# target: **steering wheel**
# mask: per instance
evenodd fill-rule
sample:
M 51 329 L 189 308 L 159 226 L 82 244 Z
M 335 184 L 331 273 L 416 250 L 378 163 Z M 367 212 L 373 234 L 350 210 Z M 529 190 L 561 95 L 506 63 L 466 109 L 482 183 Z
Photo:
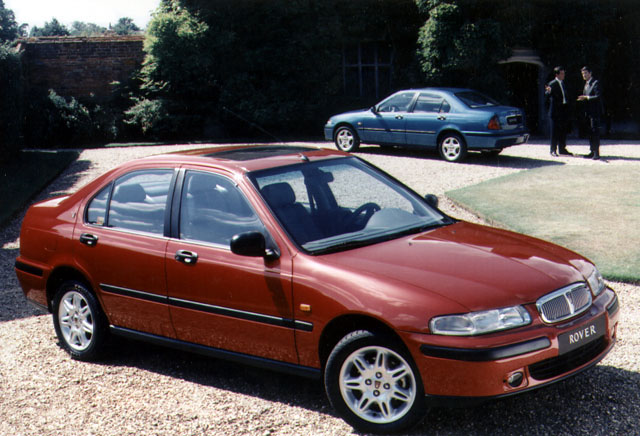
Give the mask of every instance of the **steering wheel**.
M 345 227 L 347 230 L 354 229 L 360 229 L 364 227 L 374 213 L 382 209 L 378 204 L 373 202 L 369 202 L 360 206 L 355 210 L 352 213 L 347 219 L 345 223 Z

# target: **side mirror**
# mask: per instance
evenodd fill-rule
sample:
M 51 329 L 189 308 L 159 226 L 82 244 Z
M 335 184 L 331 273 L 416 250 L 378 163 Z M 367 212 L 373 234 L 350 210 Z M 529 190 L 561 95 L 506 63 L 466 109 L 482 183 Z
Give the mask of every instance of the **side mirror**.
M 438 201 L 439 201 L 437 196 L 433 194 L 426 194 L 424 198 L 428 205 L 434 208 L 438 208 Z
M 266 241 L 264 236 L 261 232 L 255 231 L 244 232 L 233 236 L 230 242 L 230 248 L 233 253 L 241 256 L 256 257 L 262 257 L 272 259 L 278 257 L 277 253 L 273 250 L 266 248 Z
M 370 109 L 371 112 L 375 114 L 379 113 L 378 112 L 378 108 L 376 106 L 372 106 Z

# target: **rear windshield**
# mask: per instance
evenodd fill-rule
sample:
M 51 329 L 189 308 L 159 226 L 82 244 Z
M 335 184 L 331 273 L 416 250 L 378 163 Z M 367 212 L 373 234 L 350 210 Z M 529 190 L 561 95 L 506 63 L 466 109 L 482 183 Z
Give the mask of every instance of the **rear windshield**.
M 471 91 L 463 91 L 455 94 L 461 101 L 471 108 L 478 108 L 494 106 L 498 106 L 501 104 L 491 98 L 479 93 Z

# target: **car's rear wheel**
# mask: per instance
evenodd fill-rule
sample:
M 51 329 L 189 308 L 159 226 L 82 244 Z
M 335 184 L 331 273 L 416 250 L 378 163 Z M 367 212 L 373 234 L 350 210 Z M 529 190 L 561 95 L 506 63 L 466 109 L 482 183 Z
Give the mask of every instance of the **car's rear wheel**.
M 450 162 L 461 162 L 466 156 L 467 152 L 467 148 L 465 143 L 461 136 L 455 133 L 446 133 L 441 137 L 438 147 L 439 153 L 442 158 Z
M 348 126 L 341 126 L 336 129 L 334 136 L 334 142 L 337 148 L 338 149 L 345 152 L 353 152 L 358 149 L 360 144 L 360 140 L 357 134 L 354 129 Z
M 83 360 L 92 360 L 97 358 L 103 350 L 108 336 L 108 324 L 105 316 L 95 296 L 89 291 L 85 285 L 77 281 L 67 281 L 60 286 L 54 298 L 53 307 L 53 319 L 55 330 L 61 345 L 74 359 Z
M 367 331 L 355 331 L 344 337 L 335 347 L 328 358 L 325 370 L 325 389 L 332 405 L 348 423 L 358 430 L 367 433 L 385 433 L 396 432 L 412 427 L 424 416 L 424 393 L 419 374 L 411 358 L 390 339 Z

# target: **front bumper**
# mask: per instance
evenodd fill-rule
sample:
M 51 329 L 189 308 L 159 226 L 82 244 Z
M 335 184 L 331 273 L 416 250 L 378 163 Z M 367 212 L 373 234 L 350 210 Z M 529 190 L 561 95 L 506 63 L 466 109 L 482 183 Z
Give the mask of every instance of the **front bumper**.
M 495 397 L 507 396 L 541 387 L 574 375 L 594 365 L 604 358 L 615 344 L 619 313 L 617 295 L 608 287 L 594 302 L 589 310 L 577 318 L 559 325 L 547 325 L 538 320 L 528 327 L 490 335 L 471 337 L 458 337 L 412 334 L 405 337 L 409 344 L 422 377 L 426 395 L 432 397 L 480 400 Z M 565 347 L 560 355 L 561 341 L 573 336 L 580 346 Z M 601 328 L 597 335 L 591 332 Z
M 326 124 L 324 128 L 324 136 L 325 140 L 329 141 L 333 141 L 333 129 L 334 125 L 332 124 Z

